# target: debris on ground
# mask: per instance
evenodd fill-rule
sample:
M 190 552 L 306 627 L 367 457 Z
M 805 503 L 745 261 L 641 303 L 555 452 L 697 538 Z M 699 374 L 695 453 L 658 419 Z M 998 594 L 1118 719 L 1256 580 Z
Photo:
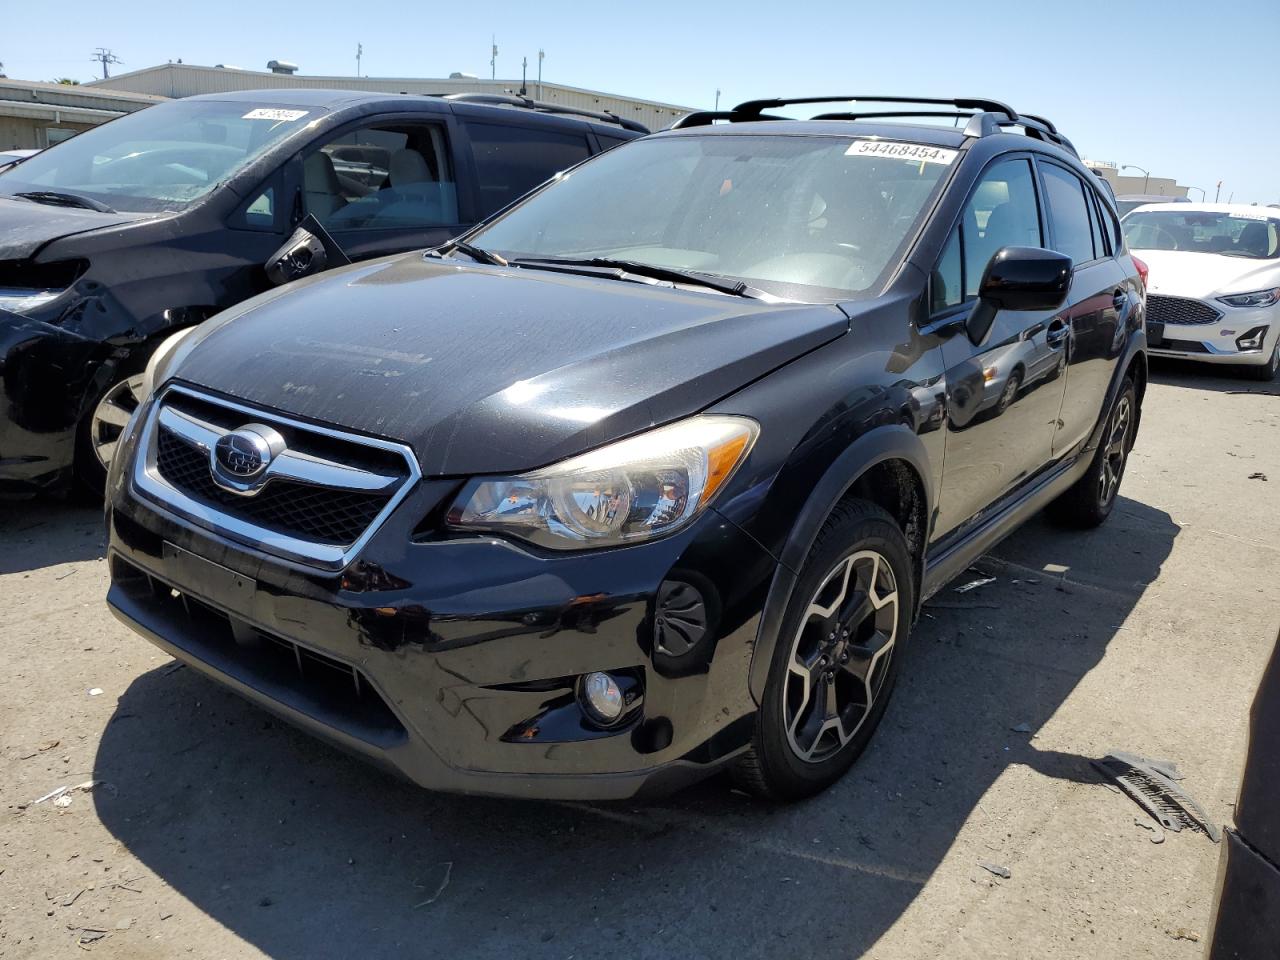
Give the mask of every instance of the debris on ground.
M 955 592 L 960 593 L 964 593 L 991 583 L 996 582 L 997 578 L 993 576 L 983 576 L 956 587 Z
M 1153 833 L 1149 840 L 1154 844 L 1158 844 L 1163 843 L 1165 838 L 1163 829 L 1160 825 L 1135 817 L 1134 824 L 1143 829 Z
M 1115 750 L 1101 760 L 1092 760 L 1093 765 L 1149 813 L 1164 829 L 1177 833 L 1185 827 L 1205 834 L 1215 843 L 1220 842 L 1220 831 L 1197 801 L 1181 789 L 1175 781 L 1184 778 L 1175 765 L 1167 761 L 1155 761 L 1139 755 Z
M 996 876 L 1006 879 L 1011 879 L 1011 871 L 1007 868 L 1001 865 L 983 861 L 978 861 L 979 866 Z
M 443 892 L 448 885 L 450 880 L 453 863 L 451 860 L 443 864 L 445 869 L 444 874 L 437 888 L 430 898 L 420 903 L 415 905 L 415 909 L 424 906 L 429 905 L 435 902 Z
M 71 785 L 65 785 L 58 787 L 30 803 L 34 806 L 50 800 L 54 800 L 54 805 L 60 807 L 66 807 L 70 805 L 72 795 L 76 792 L 89 792 L 100 786 L 106 786 L 114 792 L 114 788 L 100 780 L 90 780 L 79 784 Z
M 101 695 L 103 692 L 102 688 L 95 687 L 88 690 L 88 695 L 92 697 Z
M 1180 927 L 1175 930 L 1166 929 L 1166 934 L 1176 940 L 1186 940 L 1192 942 L 1199 942 L 1200 938 L 1199 933 Z
M 1265 473 L 1261 472 L 1254 472 L 1248 476 L 1248 479 L 1255 479 L 1264 481 L 1268 481 L 1268 477 Z
M 1012 732 L 1025 733 L 1032 733 L 1032 728 L 1027 722 L 1021 722 L 1009 728 Z

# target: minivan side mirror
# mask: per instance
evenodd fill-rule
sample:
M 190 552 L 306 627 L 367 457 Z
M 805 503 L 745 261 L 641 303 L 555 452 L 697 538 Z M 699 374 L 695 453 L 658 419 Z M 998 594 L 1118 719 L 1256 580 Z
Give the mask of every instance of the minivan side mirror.
M 978 291 L 978 300 L 966 324 L 968 335 L 975 345 L 981 344 L 989 333 L 997 312 L 1004 310 L 1024 311 L 1051 310 L 1063 305 L 1069 289 L 1073 266 L 1073 259 L 1060 253 L 1040 248 L 1024 247 L 1002 247 L 992 258 L 985 269 Z
M 275 285 L 281 285 L 324 270 L 330 267 L 344 265 L 351 262 L 338 245 L 313 215 L 308 215 L 299 225 L 283 246 L 276 250 L 264 264 L 268 279 Z

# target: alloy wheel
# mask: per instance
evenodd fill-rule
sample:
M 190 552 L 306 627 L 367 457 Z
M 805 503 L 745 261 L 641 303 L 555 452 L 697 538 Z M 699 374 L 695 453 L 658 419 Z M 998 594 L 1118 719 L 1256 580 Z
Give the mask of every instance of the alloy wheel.
M 1108 505 L 1117 493 L 1131 445 L 1132 415 L 1132 405 L 1128 394 L 1123 394 L 1120 399 L 1113 415 L 1103 454 L 1102 469 L 1099 479 L 1099 492 L 1100 504 Z
M 862 550 L 845 557 L 826 575 L 805 611 L 792 642 L 783 705 L 787 741 L 795 756 L 804 762 L 819 763 L 839 752 L 856 734 L 872 710 L 886 677 L 897 638 L 898 592 L 893 571 L 888 561 L 875 550 Z
M 93 411 L 90 424 L 90 438 L 95 455 L 104 469 L 109 468 L 120 437 L 130 417 L 140 404 L 143 375 L 138 374 L 115 384 L 106 392 Z

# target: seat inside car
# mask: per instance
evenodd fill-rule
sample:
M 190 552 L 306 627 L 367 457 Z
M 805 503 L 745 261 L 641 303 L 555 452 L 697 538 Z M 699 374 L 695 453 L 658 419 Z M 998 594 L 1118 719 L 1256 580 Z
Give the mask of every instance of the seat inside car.
M 322 151 L 318 151 L 305 158 L 303 173 L 304 187 L 307 210 L 323 221 L 347 204 L 341 192 L 341 186 L 332 161 L 328 154 Z
M 1235 243 L 1235 249 L 1244 252 L 1253 257 L 1266 258 L 1272 254 L 1271 234 L 1267 224 L 1262 222 L 1253 222 L 1246 225 L 1241 232 Z
M 412 221 L 428 224 L 443 224 L 457 222 L 456 197 L 453 184 L 440 181 L 421 152 L 410 147 L 394 151 L 390 158 L 388 179 L 380 192 L 379 201 L 380 208 L 375 215 L 376 219 Z

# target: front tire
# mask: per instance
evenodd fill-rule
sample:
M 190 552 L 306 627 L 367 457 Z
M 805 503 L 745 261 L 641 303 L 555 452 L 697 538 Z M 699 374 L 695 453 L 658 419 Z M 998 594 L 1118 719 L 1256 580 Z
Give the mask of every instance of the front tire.
M 1265 365 L 1242 365 L 1238 367 L 1241 374 L 1250 379 L 1262 382 L 1272 382 L 1280 371 L 1280 339 L 1276 345 L 1272 352 L 1269 362 Z
M 839 503 L 820 531 L 801 571 L 777 641 L 751 747 L 733 768 L 738 783 L 750 792 L 775 800 L 796 800 L 818 793 L 839 779 L 865 749 L 883 715 L 896 680 L 914 609 L 913 565 L 903 533 L 888 512 L 871 503 L 856 500 Z
M 77 428 L 77 445 L 75 466 L 77 482 L 87 496 L 100 499 L 104 492 L 107 473 L 119 439 L 127 422 L 140 403 L 143 374 L 137 373 L 112 384 L 99 396 Z
M 1046 512 L 1059 525 L 1080 529 L 1093 529 L 1105 521 L 1115 505 L 1120 484 L 1136 434 L 1138 411 L 1136 390 L 1132 377 L 1126 377 L 1108 417 L 1102 438 L 1088 472 L 1064 493 L 1049 505 Z

